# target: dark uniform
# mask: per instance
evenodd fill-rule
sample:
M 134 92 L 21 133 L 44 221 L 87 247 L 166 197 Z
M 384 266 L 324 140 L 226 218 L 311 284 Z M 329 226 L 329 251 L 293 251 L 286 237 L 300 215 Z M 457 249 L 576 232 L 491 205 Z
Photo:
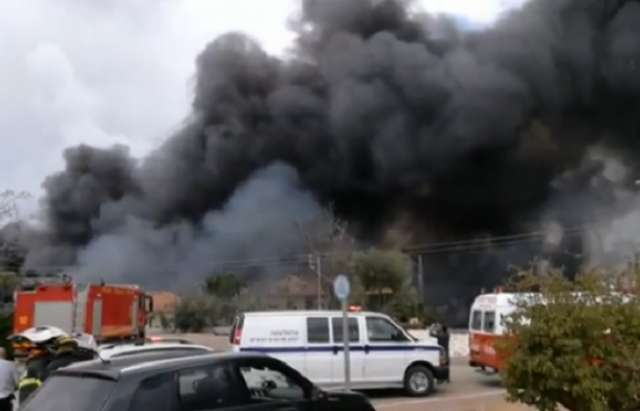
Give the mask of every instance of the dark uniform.
M 47 344 L 46 348 L 38 349 L 33 357 L 27 361 L 26 368 L 26 372 L 24 378 L 20 381 L 18 390 L 20 403 L 24 401 L 36 390 L 40 387 L 53 371 L 75 362 L 87 359 L 87 356 L 79 356 L 77 353 L 78 344 L 73 338 L 66 336 L 62 336 Z
M 20 403 L 23 403 L 29 396 L 32 393 L 40 387 L 48 375 L 47 368 L 51 360 L 51 356 L 45 351 L 28 360 L 27 360 L 25 376 L 20 381 L 18 387 L 18 396 Z
M 77 362 L 90 360 L 94 358 L 95 354 L 93 351 L 82 349 L 78 346 L 78 342 L 74 339 L 70 337 L 61 337 L 56 340 L 55 350 L 56 348 L 56 353 L 48 364 L 45 371 L 45 379 L 53 372 L 58 369 L 62 368 Z
M 52 372 L 58 369 L 63 368 L 67 366 L 77 362 L 90 360 L 94 358 L 93 354 L 88 352 L 77 349 L 73 351 L 63 352 L 58 354 L 51 360 L 46 368 L 45 378 L 49 376 Z
M 439 345 L 444 348 L 447 359 L 449 359 L 450 339 L 450 334 L 448 328 L 443 324 L 439 323 L 435 323 L 431 328 L 430 333 L 431 336 L 436 338 Z

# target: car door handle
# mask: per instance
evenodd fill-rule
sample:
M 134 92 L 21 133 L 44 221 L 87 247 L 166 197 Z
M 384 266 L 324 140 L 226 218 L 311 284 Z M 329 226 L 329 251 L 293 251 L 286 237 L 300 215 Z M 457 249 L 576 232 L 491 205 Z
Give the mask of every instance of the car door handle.
M 338 354 L 339 350 L 338 346 L 333 346 L 333 354 L 336 355 Z
M 364 348 L 364 350 L 365 354 L 369 354 L 370 353 L 370 349 L 371 349 L 369 345 L 365 345 Z

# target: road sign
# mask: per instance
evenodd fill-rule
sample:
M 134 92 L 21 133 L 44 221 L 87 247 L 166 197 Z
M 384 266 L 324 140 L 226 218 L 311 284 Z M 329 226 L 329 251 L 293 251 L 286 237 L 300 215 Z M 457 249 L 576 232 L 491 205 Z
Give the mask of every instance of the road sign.
M 351 289 L 350 283 L 348 277 L 343 274 L 339 274 L 334 281 L 334 295 L 341 301 L 343 318 L 343 328 L 344 358 L 344 364 L 345 382 L 344 387 L 346 391 L 350 391 L 350 346 L 349 348 L 350 340 L 350 335 L 348 311 L 348 300 L 350 295 Z
M 351 387 L 350 376 L 351 370 L 350 363 L 350 335 L 349 320 L 347 306 L 347 298 L 342 299 L 343 331 L 344 355 L 344 375 L 345 381 L 344 385 L 345 391 L 350 391 Z M 347 283 L 348 286 L 348 280 Z
M 334 293 L 336 297 L 341 301 L 346 301 L 350 294 L 351 290 L 350 283 L 346 275 L 340 274 L 335 278 L 333 286 L 334 286 Z

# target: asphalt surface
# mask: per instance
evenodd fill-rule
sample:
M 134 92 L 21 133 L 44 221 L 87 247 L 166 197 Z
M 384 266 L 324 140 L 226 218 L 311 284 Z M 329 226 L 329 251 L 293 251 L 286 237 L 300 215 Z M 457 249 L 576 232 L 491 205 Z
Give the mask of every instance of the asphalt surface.
M 429 411 L 433 410 L 442 411 L 524 411 L 528 408 L 508 403 L 504 398 L 505 392 L 501 385 L 498 377 L 482 374 L 469 367 L 464 359 L 457 359 L 451 367 L 451 383 L 439 385 L 435 393 L 427 398 L 408 398 L 400 391 L 378 391 L 366 392 L 375 407 L 379 411 Z

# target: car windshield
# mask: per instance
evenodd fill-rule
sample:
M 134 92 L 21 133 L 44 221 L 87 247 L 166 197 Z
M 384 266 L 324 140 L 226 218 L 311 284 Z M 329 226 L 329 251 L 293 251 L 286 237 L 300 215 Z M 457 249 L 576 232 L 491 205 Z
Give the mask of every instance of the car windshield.
M 35 393 L 31 399 L 20 408 L 21 411 L 75 411 L 100 410 L 110 396 L 116 382 L 107 379 L 87 377 L 88 376 L 54 376 L 47 380 L 40 390 Z

